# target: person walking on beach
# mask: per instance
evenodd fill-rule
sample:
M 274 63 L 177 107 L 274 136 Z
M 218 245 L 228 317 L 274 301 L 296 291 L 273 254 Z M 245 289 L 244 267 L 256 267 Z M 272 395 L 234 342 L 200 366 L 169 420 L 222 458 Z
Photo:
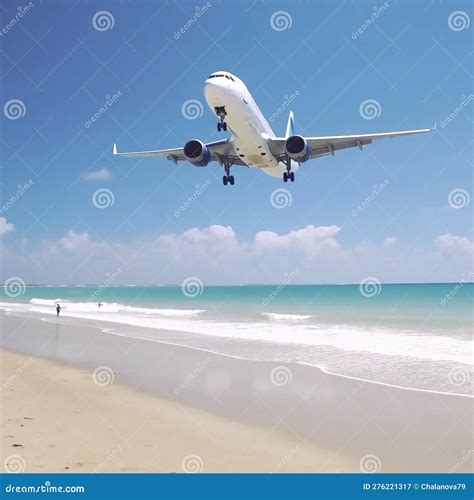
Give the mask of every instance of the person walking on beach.
M 56 309 L 57 314 L 57 318 L 59 316 L 61 309 L 61 307 L 58 303 Z

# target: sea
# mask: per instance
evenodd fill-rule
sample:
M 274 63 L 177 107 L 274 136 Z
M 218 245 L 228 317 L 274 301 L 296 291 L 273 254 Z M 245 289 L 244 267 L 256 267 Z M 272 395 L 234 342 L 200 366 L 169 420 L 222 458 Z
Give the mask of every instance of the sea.
M 91 322 L 112 335 L 124 335 L 149 341 L 172 343 L 251 360 L 299 363 L 316 366 L 328 372 L 358 379 L 407 388 L 473 396 L 473 355 L 474 283 L 436 284 L 381 284 L 375 281 L 352 285 L 284 285 L 204 286 L 200 280 L 191 278 L 179 286 L 97 286 L 12 286 L 7 284 L 0 289 L 0 308 L 11 314 L 39 316 L 48 321 L 56 321 L 56 304 L 61 304 L 61 317 Z

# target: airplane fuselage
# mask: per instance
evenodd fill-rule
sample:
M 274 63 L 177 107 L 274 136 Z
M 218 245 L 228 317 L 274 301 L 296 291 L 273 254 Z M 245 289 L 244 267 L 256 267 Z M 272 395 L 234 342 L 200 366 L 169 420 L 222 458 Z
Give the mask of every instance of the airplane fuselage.
M 205 82 L 204 93 L 206 101 L 212 112 L 219 117 L 224 116 L 226 123 L 232 134 L 232 140 L 237 154 L 247 166 L 264 169 L 265 173 L 280 178 L 287 167 L 275 157 L 269 149 L 269 140 L 276 137 L 273 131 L 244 83 L 236 76 L 228 72 L 220 71 L 211 75 Z M 292 170 L 296 171 L 298 163 L 292 161 Z

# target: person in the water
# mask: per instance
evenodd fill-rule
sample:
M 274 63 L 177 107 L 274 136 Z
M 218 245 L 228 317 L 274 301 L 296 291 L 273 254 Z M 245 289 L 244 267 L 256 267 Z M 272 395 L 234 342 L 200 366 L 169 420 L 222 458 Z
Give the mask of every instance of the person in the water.
M 59 316 L 61 309 L 61 307 L 58 303 L 56 309 L 57 314 L 57 318 Z

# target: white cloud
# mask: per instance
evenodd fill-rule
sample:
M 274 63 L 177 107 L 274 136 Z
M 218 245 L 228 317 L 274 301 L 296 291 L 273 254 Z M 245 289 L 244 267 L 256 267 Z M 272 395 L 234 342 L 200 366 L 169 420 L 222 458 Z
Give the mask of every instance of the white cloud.
M 180 283 L 189 276 L 197 276 L 206 284 L 279 283 L 285 276 L 298 269 L 298 283 L 357 283 L 367 276 L 374 276 L 382 282 L 425 282 L 458 281 L 471 270 L 474 243 L 465 237 L 448 234 L 439 236 L 426 248 L 421 248 L 417 239 L 411 250 L 394 245 L 388 254 L 383 253 L 383 245 L 393 245 L 393 237 L 387 238 L 378 245 L 365 241 L 343 246 L 340 237 L 342 229 L 335 225 L 318 227 L 313 225 L 283 233 L 260 231 L 248 238 L 239 238 L 231 226 L 213 225 L 205 228 L 193 228 L 181 233 L 161 235 L 154 238 L 103 242 L 92 238 L 89 233 L 70 229 L 61 239 L 29 243 L 22 254 L 12 250 L 4 256 L 4 268 L 30 282 L 69 283 L 101 283 L 111 273 L 121 268 L 120 283 Z
M 77 233 L 73 230 L 69 230 L 64 237 L 59 240 L 61 246 L 68 250 L 74 250 L 90 242 L 89 234 L 85 232 L 83 233 Z
M 2 217 L 0 217 L 0 236 L 2 236 L 7 233 L 13 231 L 14 231 L 14 225 L 10 223 L 7 222 L 6 218 Z
M 392 247 L 396 244 L 397 240 L 397 238 L 395 237 L 388 237 L 383 240 L 383 248 L 387 249 L 388 248 Z
M 465 237 L 458 236 L 454 235 L 448 233 L 448 234 L 441 235 L 436 238 L 435 242 L 440 250 L 449 251 L 454 251 L 459 250 L 466 253 L 470 254 L 474 254 L 474 242 Z
M 86 172 L 88 173 L 84 174 L 83 179 L 87 181 L 102 181 L 109 180 L 113 177 L 112 176 L 111 172 L 106 168 L 102 168 L 102 169 Z

